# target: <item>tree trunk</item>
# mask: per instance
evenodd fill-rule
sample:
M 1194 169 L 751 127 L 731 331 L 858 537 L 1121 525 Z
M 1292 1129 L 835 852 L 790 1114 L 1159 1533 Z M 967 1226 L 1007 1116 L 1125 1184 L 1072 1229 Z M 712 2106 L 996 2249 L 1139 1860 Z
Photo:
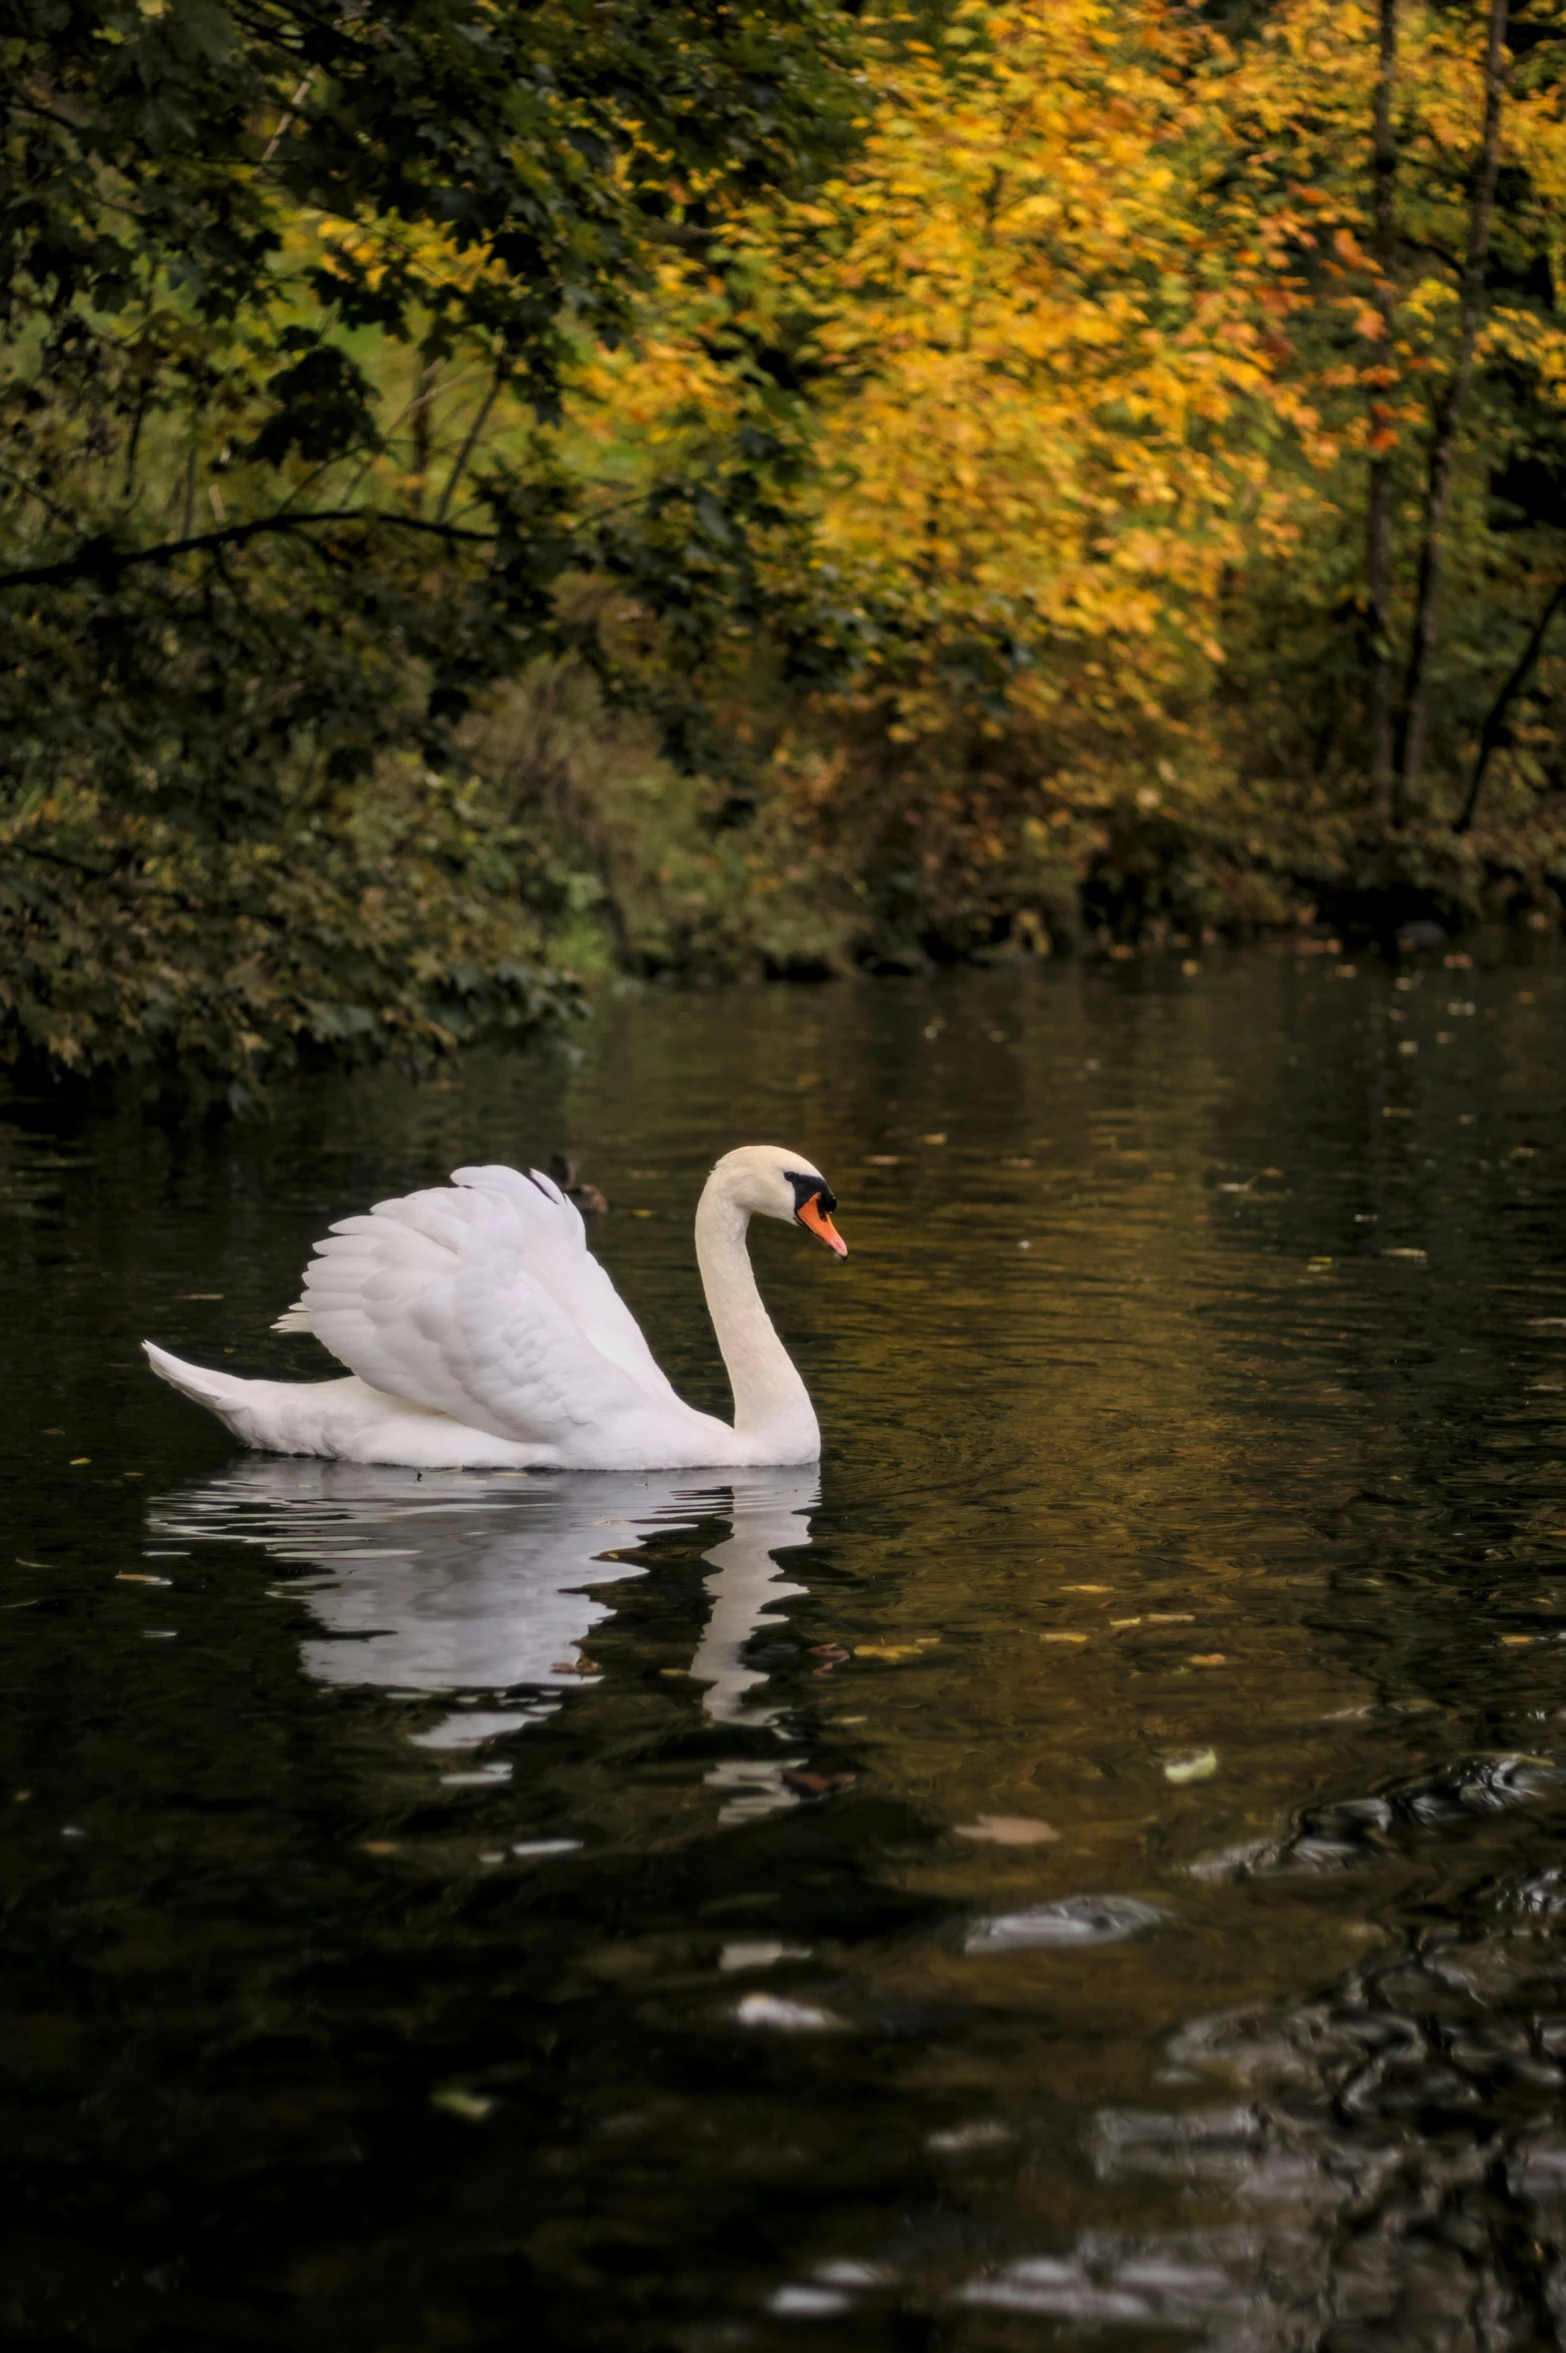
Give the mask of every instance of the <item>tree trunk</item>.
M 1452 374 L 1435 407 L 1412 643 L 1405 690 L 1403 747 L 1396 816 L 1409 815 L 1418 797 L 1428 736 L 1432 663 L 1438 643 L 1445 529 L 1452 493 L 1458 432 L 1473 374 L 1477 340 L 1483 314 L 1486 266 L 1501 145 L 1508 0 L 1490 0 L 1482 155 L 1469 213 L 1467 250 L 1461 283 L 1457 351 Z
M 1462 835 L 1471 827 L 1492 755 L 1501 745 L 1510 708 L 1531 673 L 1556 613 L 1566 601 L 1566 579 L 1558 584 L 1545 605 L 1515 665 L 1497 695 L 1481 731 L 1480 743 L 1464 807 L 1453 829 Z
M 1393 430 L 1385 390 L 1391 373 L 1396 301 L 1395 145 L 1393 111 L 1397 61 L 1397 0 L 1379 0 L 1379 57 L 1375 104 L 1373 160 L 1374 249 L 1377 272 L 1373 298 L 1382 323 L 1382 381 L 1372 388 L 1369 407 L 1371 453 L 1367 545 L 1367 575 L 1370 641 L 1370 692 L 1372 807 L 1378 828 L 1384 832 L 1393 822 L 1395 788 L 1394 701 L 1391 605 L 1393 575 Z

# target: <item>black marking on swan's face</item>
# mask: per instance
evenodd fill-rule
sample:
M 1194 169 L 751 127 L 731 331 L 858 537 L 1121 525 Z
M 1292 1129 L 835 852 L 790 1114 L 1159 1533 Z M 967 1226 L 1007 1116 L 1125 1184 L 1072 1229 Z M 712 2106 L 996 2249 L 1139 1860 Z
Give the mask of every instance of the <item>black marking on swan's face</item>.
M 823 1178 L 802 1172 L 786 1171 L 785 1176 L 794 1193 L 796 1219 L 800 1218 L 805 1206 L 814 1199 L 823 1213 L 830 1217 L 838 1206 L 837 1198 Z

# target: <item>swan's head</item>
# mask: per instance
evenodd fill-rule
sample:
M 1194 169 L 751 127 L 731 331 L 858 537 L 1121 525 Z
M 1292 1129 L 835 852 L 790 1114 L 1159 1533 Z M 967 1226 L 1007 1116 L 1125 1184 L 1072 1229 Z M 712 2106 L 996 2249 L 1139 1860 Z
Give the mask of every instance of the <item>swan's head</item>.
M 841 1258 L 847 1256 L 847 1246 L 831 1221 L 837 1202 L 824 1176 L 803 1156 L 775 1146 L 747 1146 L 732 1151 L 718 1161 L 712 1174 L 732 1200 L 749 1213 L 804 1226 Z

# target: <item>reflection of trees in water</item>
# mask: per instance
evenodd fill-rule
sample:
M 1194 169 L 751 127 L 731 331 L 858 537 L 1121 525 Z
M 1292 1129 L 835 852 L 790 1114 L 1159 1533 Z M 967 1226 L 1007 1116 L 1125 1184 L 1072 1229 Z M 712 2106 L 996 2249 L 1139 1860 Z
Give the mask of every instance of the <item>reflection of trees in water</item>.
M 1094 2127 L 1095 2168 L 1106 2185 L 1179 2195 L 1221 2222 L 1158 2233 L 1090 2232 L 1062 2254 L 1020 2259 L 966 2285 L 964 2303 L 1041 2319 L 1193 2333 L 1216 2353 L 1374 2353 L 1517 2353 L 1560 2344 L 1566 2325 L 1566 1866 L 1536 1858 L 1566 1823 L 1566 1774 L 1535 1759 L 1486 1758 L 1380 1796 L 1314 1809 L 1293 1838 L 1274 1848 L 1219 1859 L 1209 1870 L 1254 1877 L 1352 1871 L 1390 1852 L 1422 1871 L 1430 1889 L 1403 1946 L 1354 1967 L 1324 1996 L 1289 2012 L 1199 2020 L 1173 2038 L 1167 2081 L 1197 2090 L 1219 2076 L 1230 2093 L 1224 2104 L 1100 2112 Z

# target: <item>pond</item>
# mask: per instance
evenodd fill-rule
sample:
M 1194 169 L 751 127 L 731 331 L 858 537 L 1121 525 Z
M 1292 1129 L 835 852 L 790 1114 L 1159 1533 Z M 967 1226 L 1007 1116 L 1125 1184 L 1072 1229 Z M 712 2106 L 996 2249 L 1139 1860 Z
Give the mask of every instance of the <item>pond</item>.
M 298 1087 L 266 1128 L 173 1129 L 12 1096 L 2 1118 L 8 1535 L 1 1579 L 0 2326 L 13 2342 L 98 2347 L 812 2349 L 1205 2346 L 1227 2353 L 1548 2346 L 1566 2323 L 1566 1262 L 1566 967 L 1544 943 L 1403 966 L 1263 949 L 1179 962 L 1031 967 L 806 990 L 645 993 L 606 1007 L 576 1049 Z M 825 1434 L 820 1474 L 418 1475 L 252 1456 L 141 1366 L 142 1338 L 233 1371 L 321 1377 L 315 1343 L 269 1331 L 329 1221 L 475 1160 L 575 1154 L 611 1202 L 591 1236 L 683 1394 L 728 1409 L 690 1255 L 694 1199 L 717 1152 L 759 1139 L 798 1147 L 836 1188 L 846 1264 L 778 1226 L 754 1234 L 761 1285 L 810 1384 Z

